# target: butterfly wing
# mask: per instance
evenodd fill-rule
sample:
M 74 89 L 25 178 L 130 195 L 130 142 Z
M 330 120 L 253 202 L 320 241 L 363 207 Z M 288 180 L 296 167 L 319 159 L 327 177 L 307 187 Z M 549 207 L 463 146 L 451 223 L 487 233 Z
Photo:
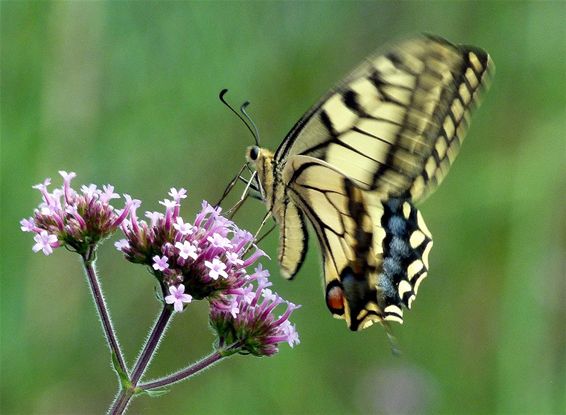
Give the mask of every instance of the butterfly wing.
M 289 203 L 304 213 L 313 226 L 321 247 L 326 291 L 326 304 L 335 317 L 346 319 L 349 328 L 353 330 L 368 327 L 376 321 L 387 320 L 402 322 L 402 306 L 411 307 L 419 285 L 426 275 L 428 253 L 432 245 L 431 237 L 417 210 L 405 201 L 382 201 L 374 192 L 363 190 L 341 172 L 325 162 L 309 156 L 293 156 L 288 159 L 283 172 L 283 180 L 286 186 Z
M 282 165 L 291 155 L 307 155 L 325 161 L 342 172 L 359 186 L 376 190 L 383 195 L 395 197 L 408 196 L 414 202 L 421 201 L 441 182 L 457 155 L 468 126 L 470 113 L 477 104 L 486 85 L 493 65 L 489 56 L 485 51 L 471 46 L 455 45 L 441 38 L 424 35 L 395 44 L 385 52 L 371 56 L 300 119 L 286 137 L 275 153 L 275 162 Z

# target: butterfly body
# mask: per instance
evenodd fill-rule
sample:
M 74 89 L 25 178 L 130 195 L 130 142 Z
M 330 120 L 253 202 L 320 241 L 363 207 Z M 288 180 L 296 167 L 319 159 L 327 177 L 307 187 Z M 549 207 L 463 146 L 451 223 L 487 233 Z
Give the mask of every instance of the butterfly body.
M 275 152 L 255 146 L 248 148 L 247 159 L 255 166 L 262 199 L 278 224 L 280 231 L 279 261 L 283 275 L 290 279 L 298 272 L 306 253 L 308 237 L 306 222 L 312 224 L 322 252 L 327 306 L 334 316 L 345 319 L 350 329 L 357 330 L 385 320 L 403 322 L 403 308 L 411 308 L 419 287 L 428 270 L 428 255 L 432 246 L 432 236 L 415 204 L 425 199 L 444 178 L 458 152 L 469 122 L 469 116 L 486 84 L 491 63 L 488 53 L 474 47 L 454 45 L 443 39 L 427 35 L 403 41 L 382 53 L 370 57 L 327 94 L 299 120 Z

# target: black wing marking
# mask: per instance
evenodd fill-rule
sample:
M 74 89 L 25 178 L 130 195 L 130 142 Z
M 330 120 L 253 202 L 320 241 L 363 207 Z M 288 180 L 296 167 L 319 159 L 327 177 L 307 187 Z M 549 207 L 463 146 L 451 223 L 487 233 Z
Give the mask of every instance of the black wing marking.
M 488 75 L 493 66 L 489 55 L 481 49 L 468 46 L 456 46 L 439 37 L 424 36 L 400 42 L 385 53 L 372 56 L 322 99 L 301 118 L 286 137 L 275 153 L 275 160 L 280 165 L 291 155 L 308 155 L 325 161 L 345 174 L 360 186 L 374 189 L 385 195 L 396 197 L 409 195 L 414 202 L 422 200 L 442 181 L 458 152 L 468 126 L 470 113 L 477 104 L 481 94 L 487 85 Z

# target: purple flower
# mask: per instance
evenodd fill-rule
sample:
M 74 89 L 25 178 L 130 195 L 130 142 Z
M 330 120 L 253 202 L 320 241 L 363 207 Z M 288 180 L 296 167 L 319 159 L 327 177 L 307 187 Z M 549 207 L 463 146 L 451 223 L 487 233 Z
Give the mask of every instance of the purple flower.
M 180 202 L 180 200 L 186 198 L 187 196 L 187 190 L 182 188 L 178 190 L 175 188 L 171 188 L 169 193 L 167 194 L 170 196 L 177 202 Z
M 48 234 L 46 230 L 43 230 L 33 238 L 36 242 L 32 249 L 35 252 L 42 250 L 45 255 L 49 255 L 53 252 L 53 248 L 59 246 L 58 240 L 57 236 Z
M 217 331 L 219 338 L 219 348 L 228 354 L 234 353 L 251 354 L 258 356 L 271 356 L 278 352 L 278 343 L 286 342 L 292 347 L 300 342 L 298 334 L 294 326 L 290 323 L 289 318 L 293 311 L 299 307 L 283 299 L 268 288 L 271 284 L 267 279 L 268 271 L 260 269 L 257 277 L 249 277 L 248 284 L 242 287 L 238 294 L 222 295 L 218 298 L 211 301 L 210 322 L 212 327 Z M 275 317 L 274 310 L 280 305 L 287 305 L 282 315 Z
M 180 217 L 178 217 L 175 224 L 172 226 L 182 235 L 188 235 L 192 233 L 194 228 L 190 223 L 184 223 L 183 219 Z
M 21 226 L 21 230 L 25 232 L 34 232 L 36 228 L 35 225 L 33 218 L 33 217 L 28 218 L 30 219 L 25 219 L 25 218 L 20 221 Z
M 242 287 L 249 283 L 246 267 L 253 265 L 265 254 L 253 244 L 253 236 L 248 232 L 240 230 L 233 222 L 220 215 L 221 210 L 203 202 L 202 209 L 192 222 L 179 216 L 181 201 L 185 198 L 186 190 L 172 188 L 168 195 L 172 198 L 160 201 L 165 210 L 165 214 L 151 213 L 149 223 L 137 218 L 138 204 L 132 203 L 129 220 L 123 222 L 121 227 L 127 242 L 116 245 L 125 255 L 127 260 L 148 266 L 160 284 L 164 296 L 168 295 L 169 287 L 183 284 L 187 293 L 195 299 L 213 299 L 223 294 L 243 293 Z
M 211 244 L 214 248 L 215 247 L 223 249 L 231 248 L 232 247 L 230 241 L 230 240 L 217 233 L 212 234 L 214 235 L 208 237 L 207 239 Z
M 185 287 L 182 283 L 178 287 L 170 286 L 169 289 L 170 295 L 166 296 L 164 299 L 167 304 L 174 304 L 174 310 L 177 312 L 182 312 L 184 308 L 184 303 L 188 304 L 192 301 L 192 297 L 189 295 L 184 293 Z
M 35 209 L 33 217 L 20 221 L 22 231 L 36 233 L 34 251 L 42 250 L 46 254 L 51 253 L 53 248 L 64 245 L 80 254 L 84 254 L 98 243 L 112 234 L 127 217 L 133 202 L 130 198 L 126 198 L 126 204 L 120 212 L 110 205 L 110 201 L 118 197 L 111 185 L 104 186 L 104 191 L 99 191 L 95 185 L 81 186 L 81 192 L 75 191 L 71 186 L 71 181 L 77 175 L 73 172 L 59 171 L 63 179 L 63 185 L 50 192 L 48 188 L 51 182 L 49 178 L 42 183 L 32 187 L 41 191 L 43 202 Z M 49 241 L 43 236 L 43 232 L 51 236 Z M 55 237 L 58 243 L 53 243 L 53 237 Z M 38 248 L 41 243 L 42 248 Z
M 116 242 L 115 242 L 114 246 L 120 251 L 125 250 L 123 249 L 129 248 L 129 244 L 127 240 L 126 239 L 122 239 Z
M 145 211 L 145 215 L 150 221 L 151 226 L 154 226 L 157 222 L 159 219 L 163 217 L 163 214 L 160 212 L 148 212 L 150 211 L 146 212 Z
M 169 268 L 168 259 L 166 256 L 159 257 L 157 255 L 153 257 L 154 264 L 152 265 L 155 270 L 160 271 L 164 271 Z
M 226 279 L 228 276 L 226 272 L 225 273 L 226 265 L 217 258 L 214 258 L 212 262 L 208 261 L 204 262 L 205 266 L 210 270 L 209 275 L 213 280 L 217 280 L 220 276 Z
M 176 243 L 175 246 L 179 251 L 179 256 L 184 259 L 193 258 L 191 259 L 196 260 L 198 256 L 197 251 L 197 247 L 189 242 L 190 241 L 184 241 L 183 243 L 179 242 Z

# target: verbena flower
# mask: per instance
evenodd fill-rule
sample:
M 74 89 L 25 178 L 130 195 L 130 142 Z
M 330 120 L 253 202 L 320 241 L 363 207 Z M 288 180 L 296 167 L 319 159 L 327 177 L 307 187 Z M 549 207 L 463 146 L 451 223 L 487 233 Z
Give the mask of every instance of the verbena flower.
M 164 299 L 167 304 L 173 304 L 176 312 L 183 312 L 184 304 L 188 304 L 192 301 L 192 297 L 189 295 L 184 293 L 185 287 L 182 283 L 178 287 L 174 286 L 170 286 L 169 289 L 170 295 L 166 296 Z
M 210 321 L 213 328 L 218 334 L 220 348 L 226 345 L 239 344 L 235 352 L 260 356 L 270 356 L 278 352 L 278 343 L 286 342 L 292 347 L 299 343 L 298 333 L 289 320 L 291 314 L 298 306 L 284 300 L 268 288 L 271 284 L 267 278 L 269 274 L 267 270 L 263 270 L 261 265 L 256 268 L 255 273 L 248 277 L 246 283 L 237 294 L 224 294 L 211 301 Z M 275 317 L 274 312 L 279 305 L 287 305 L 282 315 Z
M 36 243 L 32 249 L 36 252 L 41 251 L 46 255 L 52 254 L 54 248 L 65 246 L 81 254 L 112 234 L 126 218 L 133 203 L 130 197 L 125 194 L 126 202 L 125 207 L 121 210 L 116 210 L 110 203 L 111 199 L 120 198 L 114 191 L 114 187 L 110 185 L 103 186 L 102 190 L 98 189 L 96 185 L 82 186 L 80 192 L 75 191 L 71 186 L 72 179 L 77 175 L 73 172 L 59 171 L 63 179 L 63 185 L 50 192 L 48 188 L 52 180 L 47 178 L 44 182 L 33 187 L 41 192 L 43 201 L 34 212 L 33 216 L 20 222 L 22 231 L 36 233 L 35 239 Z
M 181 200 L 186 197 L 186 190 L 172 188 L 168 195 L 172 198 L 160 202 L 165 208 L 165 213 L 147 212 L 145 216 L 149 218 L 149 223 L 137 217 L 138 204 L 132 205 L 130 218 L 122 223 L 121 228 L 126 238 L 118 242 L 114 245 L 125 254 L 127 261 L 146 265 L 159 281 L 164 297 L 171 292 L 171 287 L 178 289 L 183 285 L 184 291 L 194 299 L 215 298 L 222 294 L 243 294 L 242 286 L 248 283 L 246 268 L 254 264 L 264 253 L 253 244 L 253 236 L 248 232 L 241 230 L 231 221 L 220 215 L 221 209 L 213 207 L 206 202 L 202 202 L 202 209 L 191 223 L 179 216 Z M 251 247 L 252 253 L 248 254 Z

